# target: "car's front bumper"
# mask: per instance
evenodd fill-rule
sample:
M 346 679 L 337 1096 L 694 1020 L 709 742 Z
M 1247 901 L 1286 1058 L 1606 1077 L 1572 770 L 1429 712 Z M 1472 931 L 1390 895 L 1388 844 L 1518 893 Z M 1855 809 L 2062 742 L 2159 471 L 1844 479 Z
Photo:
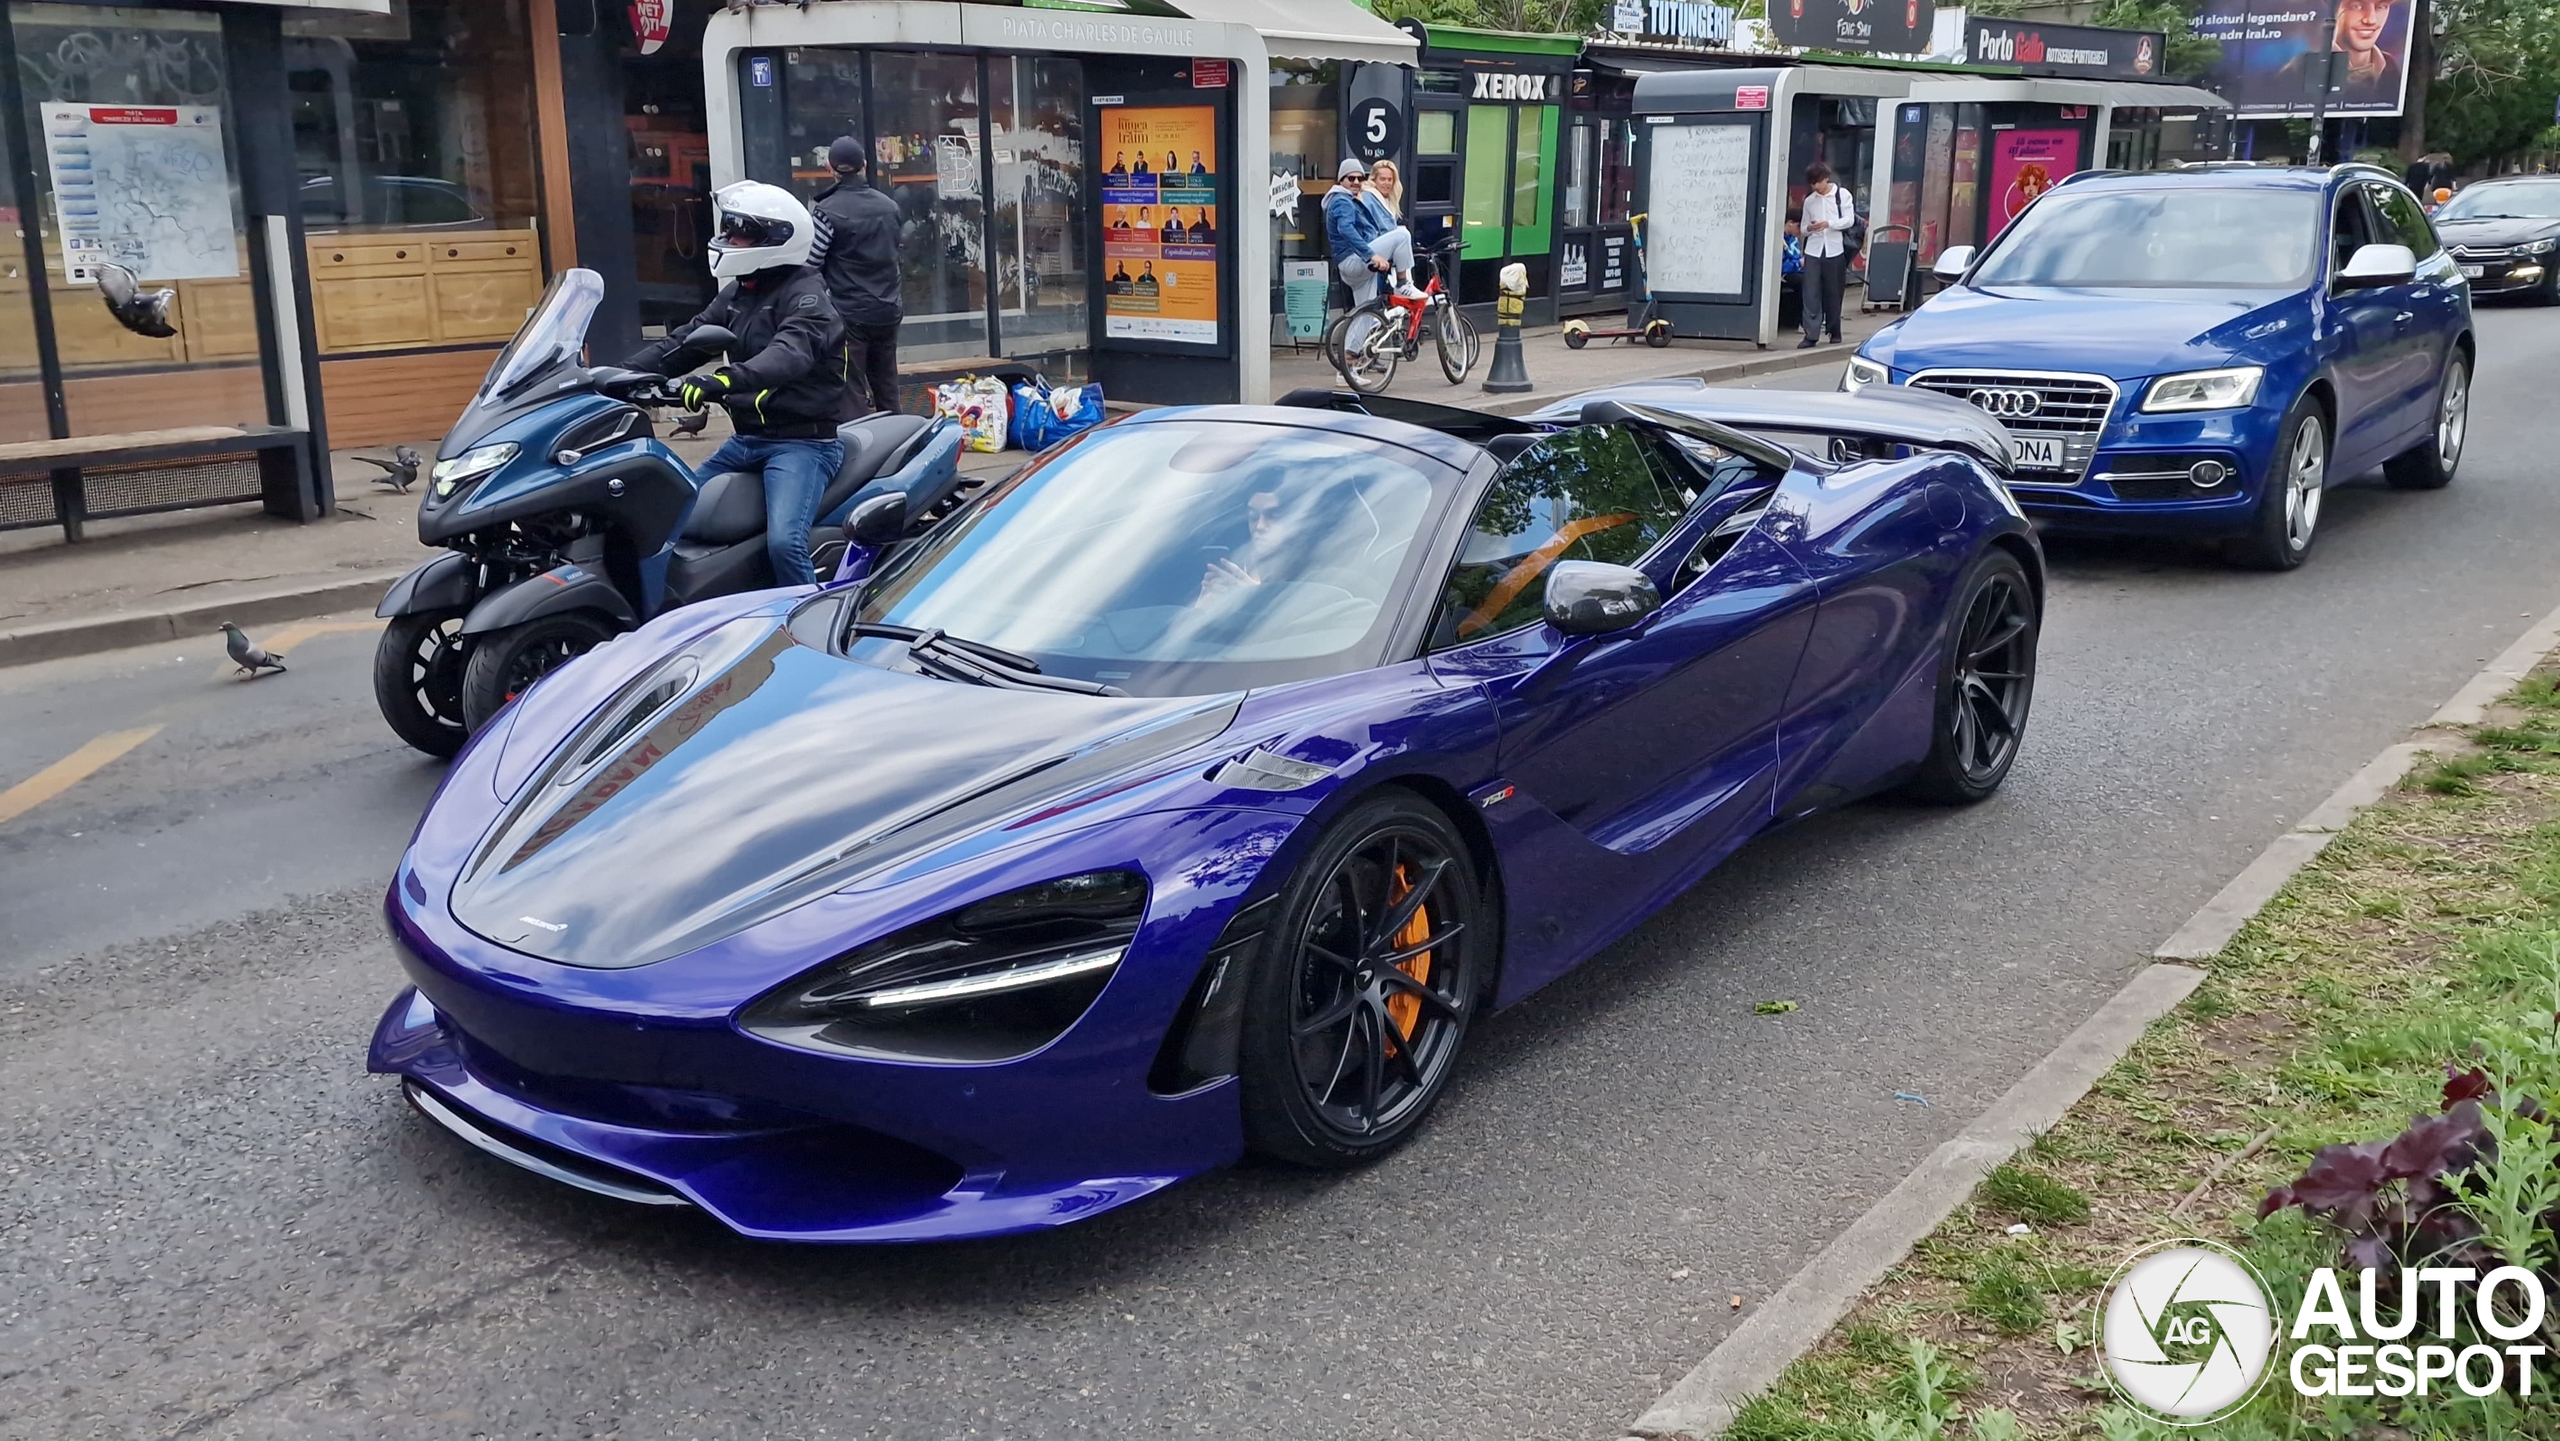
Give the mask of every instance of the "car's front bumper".
M 2282 423 L 2282 411 L 2262 407 L 2187 414 L 2134 415 L 2109 421 L 2087 470 L 2078 475 L 2023 472 L 2012 478 L 2011 493 L 2040 528 L 2062 532 L 2214 538 L 2241 534 L 2250 527 Z M 2211 487 L 2194 484 L 2194 469 L 2202 461 L 2222 466 L 2224 477 Z
M 2468 284 L 2473 296 L 2513 293 L 2543 288 L 2548 282 L 2552 266 L 2560 265 L 2560 252 L 2546 255 L 2508 259 L 2457 259 L 2467 272 L 2476 268 L 2480 274 L 2468 277 Z

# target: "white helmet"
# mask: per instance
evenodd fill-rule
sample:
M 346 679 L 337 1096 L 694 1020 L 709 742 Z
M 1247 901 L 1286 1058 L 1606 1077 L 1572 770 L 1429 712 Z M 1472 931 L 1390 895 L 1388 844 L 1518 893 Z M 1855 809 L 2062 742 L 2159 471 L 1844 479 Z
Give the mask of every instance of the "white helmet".
M 719 280 L 733 280 L 763 269 L 803 265 L 809 260 L 816 231 L 810 211 L 796 198 L 776 185 L 742 180 L 717 190 L 713 196 L 715 235 L 708 245 L 712 272 Z

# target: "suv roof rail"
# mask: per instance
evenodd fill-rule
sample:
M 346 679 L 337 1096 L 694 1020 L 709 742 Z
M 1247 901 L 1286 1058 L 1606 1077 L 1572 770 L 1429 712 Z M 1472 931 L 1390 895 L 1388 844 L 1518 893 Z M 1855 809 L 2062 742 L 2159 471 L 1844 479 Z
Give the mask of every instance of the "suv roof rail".
M 2132 173 L 2121 169 L 2109 168 L 2099 168 L 2078 171 L 2064 177 L 2057 185 L 2065 185 L 2084 180 L 2120 176 Z

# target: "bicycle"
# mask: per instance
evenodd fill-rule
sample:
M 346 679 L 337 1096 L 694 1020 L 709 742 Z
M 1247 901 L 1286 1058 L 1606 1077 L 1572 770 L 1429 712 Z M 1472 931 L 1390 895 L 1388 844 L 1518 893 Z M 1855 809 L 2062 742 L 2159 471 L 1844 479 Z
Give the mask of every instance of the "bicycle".
M 1427 325 L 1442 369 L 1450 384 L 1461 384 L 1481 355 L 1481 335 L 1459 308 L 1454 294 L 1441 283 L 1463 241 L 1455 239 L 1420 256 L 1430 261 L 1431 278 L 1418 297 L 1406 298 L 1391 291 L 1353 307 L 1329 327 L 1325 338 L 1326 359 L 1352 388 L 1364 394 L 1380 394 L 1390 386 L 1399 361 L 1418 358 Z

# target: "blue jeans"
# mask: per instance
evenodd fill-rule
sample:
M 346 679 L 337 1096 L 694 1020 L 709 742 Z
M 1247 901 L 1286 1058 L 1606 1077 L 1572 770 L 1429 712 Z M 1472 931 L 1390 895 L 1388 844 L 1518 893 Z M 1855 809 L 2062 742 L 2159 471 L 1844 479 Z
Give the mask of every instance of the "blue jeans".
M 809 536 L 824 492 L 843 464 L 843 447 L 837 440 L 787 439 L 733 434 L 698 471 L 705 477 L 733 471 L 761 473 L 766 506 L 766 547 L 776 586 L 814 584 Z

